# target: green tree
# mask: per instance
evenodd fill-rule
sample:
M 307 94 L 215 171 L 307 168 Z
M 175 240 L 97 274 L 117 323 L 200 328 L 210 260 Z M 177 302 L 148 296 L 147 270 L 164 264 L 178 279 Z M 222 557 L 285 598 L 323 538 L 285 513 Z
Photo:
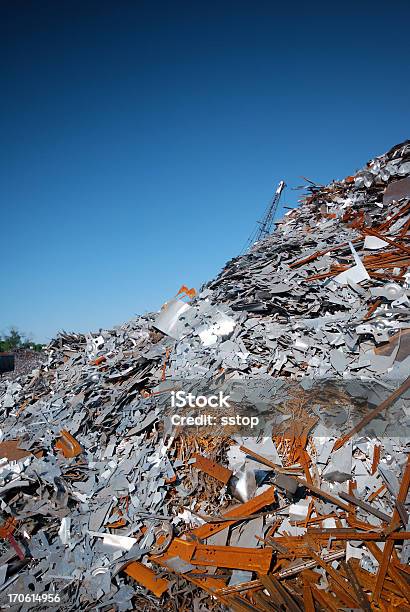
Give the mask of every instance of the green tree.
M 44 345 L 40 344 L 31 342 L 30 339 L 23 334 L 16 328 L 12 327 L 8 333 L 0 335 L 0 352 L 7 352 L 14 351 L 20 349 L 31 349 L 37 351 L 41 351 Z

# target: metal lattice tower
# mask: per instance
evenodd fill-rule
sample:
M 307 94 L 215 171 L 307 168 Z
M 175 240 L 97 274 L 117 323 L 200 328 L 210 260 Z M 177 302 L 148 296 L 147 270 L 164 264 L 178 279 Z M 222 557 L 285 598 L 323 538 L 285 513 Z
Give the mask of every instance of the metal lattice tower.
M 253 244 L 271 234 L 273 225 L 278 208 L 281 195 L 286 185 L 284 181 L 280 181 L 274 195 L 272 200 L 266 210 L 262 220 L 257 222 L 257 227 L 249 238 L 245 251 L 249 250 Z

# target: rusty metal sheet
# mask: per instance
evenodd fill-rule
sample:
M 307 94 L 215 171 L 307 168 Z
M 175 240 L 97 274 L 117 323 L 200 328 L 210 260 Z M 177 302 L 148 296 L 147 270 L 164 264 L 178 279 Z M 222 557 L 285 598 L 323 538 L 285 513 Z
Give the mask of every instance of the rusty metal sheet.
M 194 465 L 199 470 L 204 472 L 213 477 L 224 484 L 227 484 L 231 477 L 232 477 L 233 473 L 230 469 L 224 467 L 208 458 L 203 456 L 198 453 L 194 453 L 192 456 L 196 461 Z
M 31 452 L 20 448 L 19 447 L 20 440 L 8 440 L 0 443 L 0 458 L 6 458 L 9 460 L 17 461 L 32 454 Z

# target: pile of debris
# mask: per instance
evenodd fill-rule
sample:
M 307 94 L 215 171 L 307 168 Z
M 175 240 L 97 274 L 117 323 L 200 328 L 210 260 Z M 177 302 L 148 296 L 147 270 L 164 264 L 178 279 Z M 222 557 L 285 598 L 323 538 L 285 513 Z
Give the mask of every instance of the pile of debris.
M 101 610 L 155 610 L 159 604 L 166 610 L 308 610 L 410 610 L 410 528 L 408 495 L 410 483 L 410 290 L 410 141 L 371 161 L 359 173 L 325 187 L 312 184 L 300 207 L 287 213 L 272 235 L 254 245 L 249 253 L 230 261 L 216 279 L 204 286 L 198 295 L 186 286 L 156 314 L 140 316 L 117 328 L 93 334 L 61 334 L 47 347 L 48 361 L 18 381 L 0 381 L 0 508 L 0 598 L 4 609 Z M 210 394 L 221 399 L 219 408 L 204 407 L 197 399 Z

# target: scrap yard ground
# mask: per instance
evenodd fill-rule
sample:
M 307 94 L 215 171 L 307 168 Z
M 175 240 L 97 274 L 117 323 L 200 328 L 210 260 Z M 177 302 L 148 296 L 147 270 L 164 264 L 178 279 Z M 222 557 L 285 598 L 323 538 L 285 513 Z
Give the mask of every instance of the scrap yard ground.
M 253 245 L 247 253 L 228 262 L 219 275 L 196 292 L 184 287 L 156 313 L 139 316 L 116 328 L 88 334 L 62 333 L 47 347 L 47 357 L 31 371 L 12 380 L 0 378 L 0 604 L 2 609 L 74 611 L 166 610 L 204 612 L 211 610 L 260 611 L 410 610 L 410 454 L 410 140 L 372 160 L 359 172 L 323 187 L 311 183 L 301 205 L 284 216 L 272 234 Z M 202 428 L 179 427 L 172 423 L 171 393 L 178 390 L 195 394 L 226 394 L 229 406 L 208 408 L 211 419 Z M 224 426 L 219 415 L 257 417 L 259 428 Z M 181 415 L 196 416 L 197 407 L 187 405 Z

